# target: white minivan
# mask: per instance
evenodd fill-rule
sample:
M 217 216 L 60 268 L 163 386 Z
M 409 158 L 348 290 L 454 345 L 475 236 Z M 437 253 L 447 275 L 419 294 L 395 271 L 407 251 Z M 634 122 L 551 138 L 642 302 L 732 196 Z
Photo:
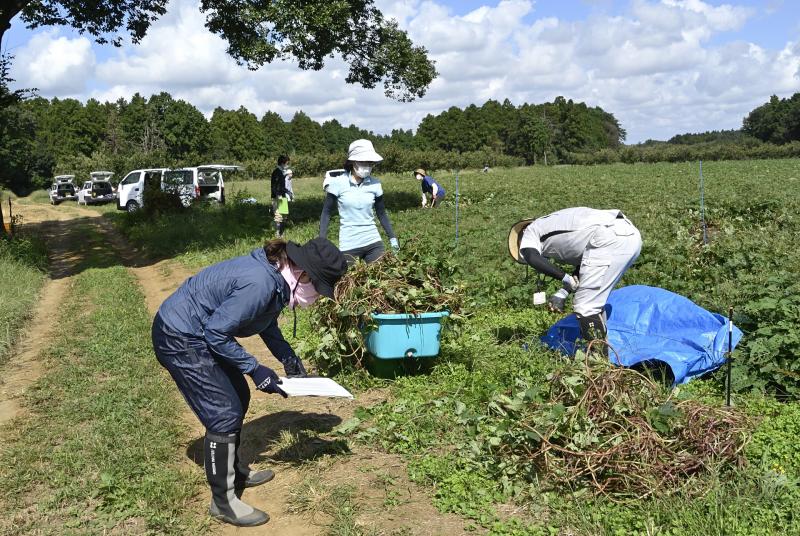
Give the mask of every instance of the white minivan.
M 184 206 L 188 206 L 195 200 L 214 200 L 220 203 L 225 203 L 223 172 L 242 170 L 241 166 L 232 165 L 210 164 L 194 167 L 190 167 L 166 171 L 163 177 L 163 187 L 166 191 L 178 193 Z
M 114 173 L 109 171 L 94 171 L 90 173 L 90 180 L 86 181 L 77 193 L 77 203 L 87 205 L 105 203 L 114 201 L 116 195 L 113 186 L 110 181 Z
M 119 184 L 117 192 L 117 209 L 126 211 L 132 213 L 138 210 L 144 205 L 143 194 L 146 187 L 154 187 L 159 188 L 163 179 L 163 173 L 168 170 L 165 168 L 148 169 L 134 170 L 127 174 Z

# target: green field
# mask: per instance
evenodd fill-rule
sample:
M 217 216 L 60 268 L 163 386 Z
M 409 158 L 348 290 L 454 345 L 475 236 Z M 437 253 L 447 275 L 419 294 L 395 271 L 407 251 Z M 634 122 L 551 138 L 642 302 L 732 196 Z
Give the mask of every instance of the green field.
M 698 164 L 675 164 L 542 167 L 459 173 L 458 241 L 456 237 L 455 172 L 433 173 L 447 191 L 447 198 L 437 210 L 419 209 L 418 183 L 409 176 L 383 176 L 387 204 L 401 244 L 448 258 L 459 267 L 454 278 L 468 285 L 469 318 L 466 326 L 445 339 L 439 365 L 431 375 L 394 382 L 391 400 L 365 410 L 343 431 L 354 441 L 375 442 L 408 458 L 410 477 L 434 489 L 438 509 L 459 514 L 496 534 L 558 534 L 567 528 L 581 534 L 780 534 L 800 531 L 793 505 L 800 495 L 796 478 L 800 476 L 800 451 L 792 438 L 800 408 L 794 401 L 799 391 L 797 353 L 800 343 L 792 324 L 800 304 L 800 287 L 797 281 L 799 256 L 793 240 L 800 234 L 800 160 L 707 163 L 703 168 L 708 244 L 703 244 Z M 525 269 L 511 262 L 506 249 L 507 230 L 515 221 L 572 205 L 622 209 L 643 233 L 644 245 L 640 259 L 623 279 L 623 284 L 648 284 L 673 290 L 716 312 L 735 307 L 737 323 L 747 334 L 735 353 L 734 382 L 736 404 L 754 417 L 746 467 L 716 469 L 704 477 L 705 494 L 664 491 L 648 498 L 617 503 L 576 490 L 569 494 L 548 488 L 546 474 L 540 484 L 521 477 L 516 482 L 491 453 L 464 456 L 479 437 L 463 416 L 468 413 L 492 423 L 492 400 L 499 393 L 513 394 L 520 386 L 541 386 L 547 373 L 559 366 L 559 358 L 545 351 L 522 351 L 519 343 L 541 334 L 558 316 L 530 306 L 536 278 L 525 279 Z M 116 216 L 124 233 L 156 255 L 178 258 L 194 269 L 248 251 L 273 235 L 266 182 L 228 182 L 228 205 L 159 218 Z M 296 200 L 287 237 L 301 242 L 316 235 L 322 200 L 321 178 L 295 179 Z M 721 405 L 721 374 L 682 387 L 680 396 Z M 312 356 L 315 345 L 315 329 L 301 316 L 301 350 Z M 375 382 L 358 375 L 341 377 L 355 387 Z M 258 205 L 237 204 L 237 196 L 258 198 Z
M 455 173 L 433 173 L 447 191 L 447 198 L 437 210 L 419 209 L 419 184 L 408 175 L 382 177 L 393 224 L 403 247 L 398 260 L 411 250 L 447 259 L 455 268 L 451 280 L 467 284 L 466 320 L 446 332 L 438 364 L 430 374 L 385 382 L 358 371 L 341 374 L 338 379 L 357 392 L 376 385 L 390 385 L 387 399 L 360 410 L 333 433 L 355 444 L 375 445 L 405 457 L 409 478 L 430 490 L 437 509 L 461 515 L 467 528 L 498 535 L 580 534 L 739 535 L 800 533 L 796 505 L 799 498 L 800 450 L 796 438 L 800 430 L 800 364 L 796 360 L 800 345 L 794 322 L 800 312 L 799 254 L 793 241 L 800 235 L 800 159 L 709 163 L 703 166 L 708 244 L 702 240 L 698 164 L 668 164 L 540 167 L 459 173 L 458 240 L 456 236 Z M 509 258 L 506 247 L 507 230 L 515 221 L 565 207 L 582 206 L 622 209 L 641 231 L 645 243 L 639 259 L 621 283 L 654 285 L 678 292 L 716 313 L 735 308 L 735 322 L 746 334 L 734 354 L 734 404 L 744 419 L 747 444 L 739 464 L 712 461 L 699 473 L 679 486 L 656 487 L 649 496 L 602 496 L 583 485 L 563 486 L 555 473 L 520 470 L 527 461 L 505 449 L 510 440 L 525 442 L 524 434 L 516 436 L 517 418 L 532 418 L 516 400 L 533 400 L 550 388 L 555 370 L 564 377 L 578 376 L 582 366 L 535 347 L 522 348 L 560 317 L 530 304 L 537 280 Z M 179 214 L 150 216 L 141 211 L 133 216 L 103 209 L 128 239 L 156 257 L 174 258 L 194 269 L 249 251 L 273 236 L 267 183 L 228 181 L 226 206 L 195 207 Z M 288 238 L 302 242 L 316 235 L 323 196 L 320 177 L 296 179 Z M 656 396 L 718 408 L 723 404 L 722 375 L 718 373 Z M 300 354 L 312 365 L 319 331 L 302 312 L 298 328 Z M 151 527 L 174 528 L 178 514 L 154 515 L 147 506 L 138 509 Z M 107 499 L 111 508 L 149 490 L 130 487 Z M 127 290 L 115 299 L 130 305 L 139 332 L 143 329 L 134 294 Z M 90 290 L 102 274 L 84 273 L 77 284 Z M 169 502 L 186 500 L 180 489 L 172 489 Z M 260 202 L 246 205 L 238 199 L 253 196 Z M 564 413 L 554 407 L 554 420 Z M 330 238 L 336 241 L 334 219 Z

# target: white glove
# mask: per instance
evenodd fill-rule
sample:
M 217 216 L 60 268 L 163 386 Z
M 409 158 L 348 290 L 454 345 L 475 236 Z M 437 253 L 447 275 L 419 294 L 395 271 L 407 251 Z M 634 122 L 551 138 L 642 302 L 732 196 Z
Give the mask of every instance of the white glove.
M 563 288 L 570 292 L 574 292 L 578 289 L 579 283 L 578 279 L 569 274 L 565 274 L 564 278 L 562 278 Z
M 569 297 L 569 293 L 566 289 L 562 288 L 552 295 L 548 301 L 548 306 L 551 312 L 563 313 L 565 308 L 566 299 Z
M 400 250 L 399 240 L 395 237 L 391 237 L 393 238 L 390 238 L 390 244 L 393 250 L 396 252 Z

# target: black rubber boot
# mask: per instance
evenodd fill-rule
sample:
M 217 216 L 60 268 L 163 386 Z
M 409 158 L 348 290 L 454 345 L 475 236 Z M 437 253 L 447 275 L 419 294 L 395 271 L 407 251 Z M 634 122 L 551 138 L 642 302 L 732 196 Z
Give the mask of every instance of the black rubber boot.
M 238 490 L 245 488 L 255 487 L 271 481 L 274 477 L 274 472 L 268 469 L 267 470 L 255 471 L 251 470 L 248 464 L 241 462 L 239 455 L 240 440 L 241 434 L 237 434 L 236 439 L 235 469 L 236 473 L 235 484 L 235 488 Z
M 579 323 L 582 338 L 587 342 L 596 341 L 601 341 L 592 346 L 598 348 L 603 355 L 608 356 L 607 331 L 605 317 L 603 313 L 593 315 L 585 316 L 576 315 Z
M 269 521 L 269 515 L 243 502 L 235 495 L 235 482 L 236 476 L 235 463 L 238 434 L 214 434 L 207 431 L 204 442 L 204 460 L 207 478 L 212 492 L 212 498 L 209 512 L 212 517 L 237 526 L 248 527 L 261 525 Z

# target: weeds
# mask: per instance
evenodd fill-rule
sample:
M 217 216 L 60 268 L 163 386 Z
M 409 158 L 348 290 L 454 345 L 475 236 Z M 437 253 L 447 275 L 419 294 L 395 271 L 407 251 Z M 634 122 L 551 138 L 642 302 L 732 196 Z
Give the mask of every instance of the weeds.
M 7 354 L 25 323 L 32 318 L 33 305 L 40 290 L 45 281 L 45 270 L 47 261 L 43 242 L 38 238 L 27 236 L 20 229 L 13 240 L 0 239 L 0 290 L 0 365 L 7 359 Z
M 416 249 L 414 242 L 409 242 L 401 258 L 389 253 L 374 263 L 368 264 L 359 261 L 345 274 L 336 286 L 334 300 L 320 300 L 312 309 L 311 322 L 321 327 L 322 337 L 312 356 L 317 367 L 323 371 L 334 371 L 363 367 L 366 351 L 361 334 L 377 328 L 371 313 L 390 313 L 417 314 L 435 311 L 451 311 L 450 319 L 458 319 L 463 301 L 463 288 L 456 284 L 447 285 L 445 281 L 452 273 L 452 268 L 448 262 L 437 256 L 427 255 Z
M 546 387 L 518 382 L 512 394 L 497 394 L 489 404 L 487 415 L 471 416 L 464 405 L 462 423 L 477 430 L 471 448 L 491 457 L 489 466 L 507 482 L 545 480 L 549 485 L 569 491 L 585 488 L 608 496 L 642 498 L 655 494 L 669 494 L 681 489 L 688 494 L 704 492 L 708 487 L 695 479 L 719 468 L 741 467 L 744 462 L 743 449 L 748 437 L 749 423 L 739 411 L 706 405 L 694 400 L 675 400 L 659 385 L 637 371 L 609 365 L 608 360 L 579 357 L 560 366 L 546 377 Z
M 45 358 L 45 374 L 28 394 L 29 416 L 12 431 L 1 446 L 4 463 L 0 469 L 1 506 L 7 514 L 0 523 L 0 531 L 62 534 L 66 526 L 77 533 L 94 534 L 119 531 L 149 532 L 163 534 L 193 533 L 206 521 L 187 515 L 200 475 L 179 466 L 176 456 L 176 439 L 182 435 L 174 390 L 164 389 L 165 377 L 153 356 L 149 340 L 149 317 L 135 282 L 122 266 L 101 269 L 87 269 L 77 276 L 63 309 L 53 313 L 61 328 L 57 331 Z

